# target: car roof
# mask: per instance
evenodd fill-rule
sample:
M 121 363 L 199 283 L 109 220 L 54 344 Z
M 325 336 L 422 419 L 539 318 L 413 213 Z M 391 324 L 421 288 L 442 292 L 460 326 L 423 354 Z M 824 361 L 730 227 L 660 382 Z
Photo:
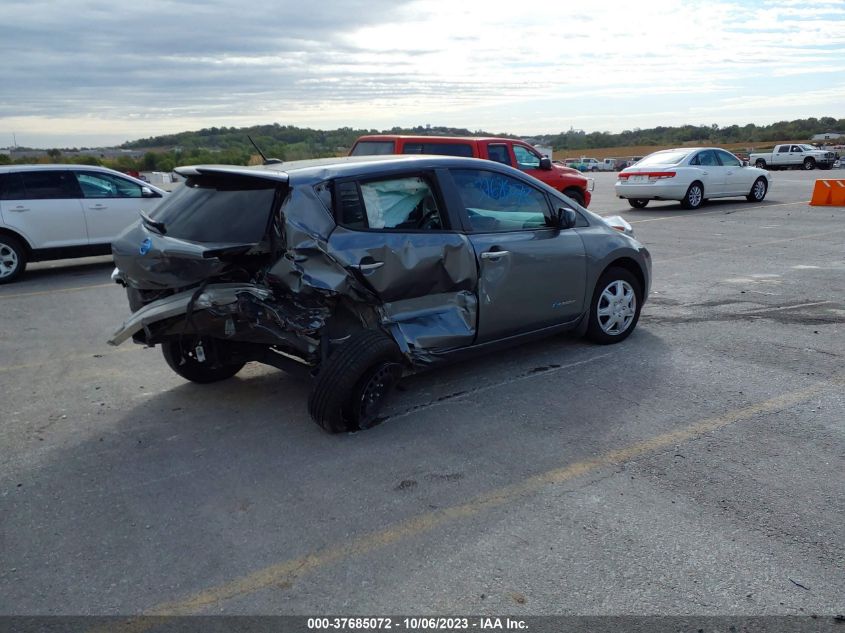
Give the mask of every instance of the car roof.
M 502 137 L 484 136 L 446 136 L 424 135 L 364 135 L 358 138 L 356 142 L 364 141 L 391 140 L 396 140 L 400 139 L 405 140 L 432 141 L 440 142 L 447 141 L 454 141 L 475 142 L 480 141 L 515 142 L 523 142 L 516 139 Z
M 379 155 L 377 156 L 350 156 L 294 161 L 255 166 L 217 165 L 199 165 L 178 167 L 174 170 L 183 177 L 200 174 L 227 174 L 261 178 L 283 182 L 317 182 L 331 179 L 349 177 L 360 177 L 384 172 L 385 168 L 398 171 L 405 169 L 432 169 L 440 167 L 457 167 L 493 169 L 508 169 L 496 162 L 482 159 L 433 155 Z
M 40 163 L 36 164 L 13 164 L 0 166 L 0 173 L 22 170 L 30 171 L 64 169 L 71 170 L 93 170 L 126 175 L 121 172 L 105 167 L 93 165 L 81 164 L 45 164 Z
M 93 171 L 110 174 L 118 175 L 135 183 L 141 186 L 147 187 L 157 193 L 164 195 L 167 191 L 130 175 L 113 169 L 101 166 L 82 164 L 42 164 L 13 164 L 0 166 L 0 174 L 9 173 L 15 173 L 21 171 L 45 171 L 61 169 L 61 170 L 82 171 Z

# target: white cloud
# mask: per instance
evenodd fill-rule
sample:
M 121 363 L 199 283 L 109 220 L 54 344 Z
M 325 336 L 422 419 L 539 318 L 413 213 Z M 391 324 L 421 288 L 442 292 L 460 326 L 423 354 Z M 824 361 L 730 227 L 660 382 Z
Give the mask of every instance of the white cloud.
M 162 0 L 151 0 L 142 7 L 96 1 L 80 9 L 68 0 L 22 2 L 3 0 L 8 19 L 0 26 L 0 51 L 6 60 L 0 101 L 0 145 L 7 134 L 53 139 L 109 138 L 115 141 L 208 126 L 278 122 L 321 127 L 356 126 L 379 129 L 427 122 L 522 133 L 555 132 L 571 126 L 614 131 L 624 128 L 706 121 L 728 123 L 841 114 L 845 41 L 845 4 L 833 0 L 749 2 L 737 0 L 661 0 L 539 3 L 533 5 L 487 0 L 421 0 L 364 5 L 348 0 L 324 0 L 319 9 L 300 4 L 283 9 L 268 0 L 243 6 L 221 0 L 208 0 L 185 8 Z M 816 94 L 811 100 L 799 97 L 805 89 Z

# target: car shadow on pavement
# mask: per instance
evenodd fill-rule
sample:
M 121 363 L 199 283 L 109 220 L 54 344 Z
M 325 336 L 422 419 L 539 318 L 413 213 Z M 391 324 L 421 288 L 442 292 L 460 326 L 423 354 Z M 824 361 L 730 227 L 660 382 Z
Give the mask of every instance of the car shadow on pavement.
M 444 505 L 457 504 L 495 487 L 517 482 L 544 470 L 588 458 L 604 440 L 617 441 L 631 403 L 613 393 L 628 388 L 647 391 L 670 368 L 660 360 L 669 354 L 668 344 L 643 327 L 620 346 L 596 346 L 568 337 L 556 337 L 408 378 L 394 399 L 394 419 L 370 431 L 330 436 L 308 419 L 306 384 L 283 373 L 249 366 L 235 378 L 213 385 L 183 384 L 124 402 L 113 420 L 94 425 L 79 414 L 79 436 L 26 461 L 4 483 L 4 548 L 9 554 L 0 575 L 0 589 L 21 612 L 133 613 L 187 592 L 223 582 L 251 568 L 317 551 L 330 543 Z M 55 578 L 87 578 L 86 582 L 56 585 Z

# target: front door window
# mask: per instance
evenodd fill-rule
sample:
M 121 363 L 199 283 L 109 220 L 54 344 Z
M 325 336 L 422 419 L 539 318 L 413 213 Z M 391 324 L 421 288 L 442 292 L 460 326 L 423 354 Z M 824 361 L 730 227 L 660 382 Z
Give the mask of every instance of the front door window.
M 468 217 L 470 228 L 475 232 L 497 232 L 521 230 L 534 230 L 546 227 L 549 210 L 546 198 L 543 193 L 518 179 L 491 171 L 458 169 L 451 172 L 458 189 Z

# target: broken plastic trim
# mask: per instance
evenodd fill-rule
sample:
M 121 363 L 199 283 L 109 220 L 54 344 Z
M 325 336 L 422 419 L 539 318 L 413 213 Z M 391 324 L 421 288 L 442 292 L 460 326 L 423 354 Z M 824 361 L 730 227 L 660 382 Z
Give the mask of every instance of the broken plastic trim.
M 210 284 L 194 299 L 197 289 L 192 289 L 157 300 L 139 309 L 116 330 L 107 342 L 112 345 L 119 345 L 138 332 L 162 321 L 187 314 L 190 304 L 194 310 L 201 310 L 219 306 L 229 305 L 238 301 L 238 295 L 244 293 L 251 294 L 262 301 L 273 296 L 270 290 L 253 285 L 237 284 Z

